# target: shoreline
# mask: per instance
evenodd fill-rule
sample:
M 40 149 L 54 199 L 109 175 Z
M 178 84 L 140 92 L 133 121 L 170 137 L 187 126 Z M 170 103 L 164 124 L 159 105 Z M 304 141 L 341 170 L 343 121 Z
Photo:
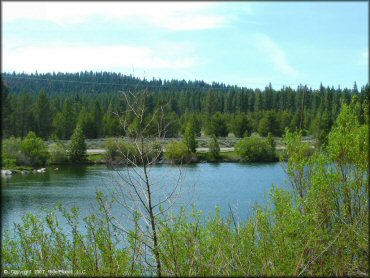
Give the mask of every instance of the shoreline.
M 83 162 L 74 163 L 52 164 L 48 164 L 43 167 L 37 168 L 39 167 L 34 168 L 29 166 L 17 166 L 14 168 L 5 169 L 1 169 L 1 176 L 4 177 L 11 176 L 15 174 L 35 174 L 44 173 L 51 169 L 58 171 L 60 166 L 85 166 L 94 165 L 121 166 L 125 166 L 125 163 L 120 163 L 108 162 L 104 159 L 100 158 L 91 161 L 91 156 L 101 156 L 101 154 L 89 154 L 88 157 L 90 160 Z M 199 153 L 202 155 L 197 154 L 197 157 L 193 157 L 189 160 L 181 163 L 175 163 L 169 160 L 163 159 L 158 160 L 154 165 L 185 165 L 207 163 L 212 163 L 210 164 L 219 163 L 272 163 L 281 161 L 277 158 L 275 160 L 265 161 L 244 161 L 241 159 L 234 156 L 226 156 L 222 154 L 229 153 L 229 154 L 234 152 L 224 152 L 220 154 L 220 158 L 216 160 L 207 158 L 207 157 L 203 155 L 207 153 Z

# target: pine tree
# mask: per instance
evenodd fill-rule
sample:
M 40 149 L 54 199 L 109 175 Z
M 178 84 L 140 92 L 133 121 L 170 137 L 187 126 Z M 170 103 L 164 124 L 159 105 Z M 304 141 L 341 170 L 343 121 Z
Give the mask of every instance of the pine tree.
M 69 157 L 71 161 L 78 162 L 85 161 L 86 159 L 86 152 L 87 146 L 86 148 L 85 138 L 82 129 L 78 124 L 72 135 L 71 140 L 70 150 Z
M 7 137 L 7 136 L 12 134 L 11 119 L 11 115 L 13 111 L 10 100 L 9 89 L 4 84 L 2 80 L 1 82 L 1 86 L 2 86 L 1 90 L 2 114 L 1 113 L 2 119 L 3 137 Z
M 184 142 L 187 146 L 189 151 L 193 153 L 197 152 L 196 151 L 197 143 L 195 135 L 194 123 L 193 122 L 189 122 L 185 130 L 184 137 Z
M 249 135 L 251 132 L 251 126 L 249 121 L 246 115 L 244 114 L 239 114 L 234 117 L 234 118 L 231 125 L 232 131 L 236 137 L 241 138 L 245 135 Z
M 214 159 L 218 159 L 220 156 L 220 149 L 218 141 L 215 135 L 213 135 L 211 141 L 209 145 L 209 154 L 210 158 L 214 160 Z
M 51 132 L 52 120 L 52 112 L 50 107 L 49 100 L 45 92 L 41 91 L 36 99 L 35 112 L 36 131 L 37 135 L 45 139 L 48 137 Z
M 217 112 L 210 120 L 206 129 L 206 133 L 209 135 L 214 135 L 217 137 L 226 137 L 228 134 L 228 129 L 227 127 L 225 118 L 221 113 Z

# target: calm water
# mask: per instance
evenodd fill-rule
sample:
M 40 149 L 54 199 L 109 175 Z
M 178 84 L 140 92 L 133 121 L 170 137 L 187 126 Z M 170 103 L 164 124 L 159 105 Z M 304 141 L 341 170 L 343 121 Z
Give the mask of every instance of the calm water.
M 43 174 L 15 175 L 9 178 L 2 178 L 2 225 L 4 229 L 14 222 L 20 222 L 21 216 L 28 212 L 40 212 L 42 208 L 53 209 L 59 201 L 67 208 L 74 206 L 81 207 L 81 218 L 96 210 L 95 194 L 98 190 L 110 195 L 116 184 L 122 184 L 119 174 L 125 173 L 125 168 L 121 168 L 119 172 L 108 169 L 103 165 L 96 166 L 60 168 L 57 172 L 50 168 Z M 221 207 L 221 214 L 225 216 L 230 213 L 229 204 L 240 219 L 245 219 L 256 202 L 265 203 L 270 188 L 274 185 L 285 188 L 289 188 L 286 182 L 286 177 L 281 163 L 247 164 L 226 163 L 212 164 L 205 163 L 185 166 L 182 171 L 184 178 L 182 184 L 181 194 L 177 202 L 179 205 L 190 204 L 203 211 L 203 215 L 208 215 L 215 212 L 215 206 Z M 171 186 L 178 175 L 178 168 L 166 165 L 152 167 L 151 173 L 152 179 L 162 185 L 167 184 Z

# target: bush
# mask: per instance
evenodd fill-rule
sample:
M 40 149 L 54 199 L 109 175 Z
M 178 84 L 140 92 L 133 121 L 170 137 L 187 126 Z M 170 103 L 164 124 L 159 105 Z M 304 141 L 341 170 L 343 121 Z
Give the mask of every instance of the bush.
M 55 164 L 63 164 L 68 162 L 68 153 L 66 148 L 62 143 L 58 142 L 51 144 L 49 148 L 50 159 L 50 163 Z
M 21 152 L 20 146 L 22 141 L 18 138 L 12 137 L 10 138 L 2 141 L 2 167 L 13 167 L 16 165 L 18 165 L 24 156 Z
M 173 163 L 181 163 L 189 161 L 191 157 L 191 153 L 189 152 L 188 147 L 185 143 L 181 142 L 175 141 L 166 145 L 165 158 L 169 160 Z
M 46 144 L 44 142 L 41 138 L 37 137 L 35 133 L 33 132 L 29 132 L 27 136 L 25 138 L 21 143 L 20 147 L 21 151 L 24 155 L 25 159 L 24 161 L 20 161 L 20 163 L 27 165 L 36 166 L 44 166 L 49 155 Z
M 133 144 L 126 142 L 121 139 L 116 140 L 111 138 L 106 141 L 106 161 L 124 160 L 124 161 L 128 159 L 132 160 L 136 160 L 138 156 L 137 157 L 137 152 L 135 147 Z
M 255 135 L 253 136 L 244 138 L 235 145 L 235 151 L 240 157 L 244 161 L 251 162 L 272 161 L 276 160 L 274 147 L 270 145 L 267 141 L 264 140 L 260 137 Z

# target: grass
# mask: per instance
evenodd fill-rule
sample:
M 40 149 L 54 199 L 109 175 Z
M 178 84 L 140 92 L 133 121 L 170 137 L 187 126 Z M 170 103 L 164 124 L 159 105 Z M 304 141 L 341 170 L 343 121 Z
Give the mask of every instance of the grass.
M 232 151 L 230 152 L 220 152 L 220 158 L 225 161 L 235 162 L 239 161 L 239 156 L 234 152 L 236 151 Z
M 105 163 L 106 161 L 105 154 L 87 154 L 87 161 L 95 164 Z

